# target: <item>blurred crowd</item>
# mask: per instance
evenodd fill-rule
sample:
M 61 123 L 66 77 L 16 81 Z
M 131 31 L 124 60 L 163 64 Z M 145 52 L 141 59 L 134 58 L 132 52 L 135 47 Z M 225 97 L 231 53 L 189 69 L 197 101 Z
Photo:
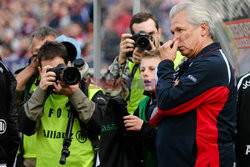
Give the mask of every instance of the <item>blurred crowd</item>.
M 16 62 L 16 68 L 19 68 L 25 64 L 30 56 L 29 49 L 29 36 L 38 26 L 50 26 L 56 29 L 60 33 L 75 38 L 81 46 L 83 58 L 89 63 L 90 67 L 93 67 L 93 0 L 0 0 L 0 51 L 4 57 L 3 58 L 7 65 L 11 62 Z M 102 45 L 102 68 L 106 68 L 118 54 L 119 49 L 120 35 L 125 32 L 128 32 L 129 22 L 132 16 L 133 0 L 101 0 L 102 6 L 101 18 L 102 22 L 101 25 L 102 37 L 101 41 Z M 168 12 L 173 5 L 186 0 L 143 0 L 141 3 L 141 11 L 150 11 L 155 14 L 159 21 L 159 23 L 163 29 L 163 41 L 169 39 L 171 35 L 169 28 Z M 9 67 L 13 70 L 14 67 Z

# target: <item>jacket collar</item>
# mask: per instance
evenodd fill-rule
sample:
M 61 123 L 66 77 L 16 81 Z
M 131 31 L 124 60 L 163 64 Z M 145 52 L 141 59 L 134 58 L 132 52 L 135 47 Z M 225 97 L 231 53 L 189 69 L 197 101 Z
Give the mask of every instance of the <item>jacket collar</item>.
M 207 46 L 200 51 L 196 57 L 196 58 L 200 58 L 216 50 L 221 49 L 221 46 L 219 42 L 215 42 Z

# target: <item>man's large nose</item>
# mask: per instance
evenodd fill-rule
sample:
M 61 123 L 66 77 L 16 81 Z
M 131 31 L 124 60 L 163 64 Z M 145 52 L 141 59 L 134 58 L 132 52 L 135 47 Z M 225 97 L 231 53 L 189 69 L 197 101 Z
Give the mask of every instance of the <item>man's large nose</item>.
M 175 33 L 173 39 L 174 42 L 178 40 L 179 40 L 180 36 L 178 33 Z

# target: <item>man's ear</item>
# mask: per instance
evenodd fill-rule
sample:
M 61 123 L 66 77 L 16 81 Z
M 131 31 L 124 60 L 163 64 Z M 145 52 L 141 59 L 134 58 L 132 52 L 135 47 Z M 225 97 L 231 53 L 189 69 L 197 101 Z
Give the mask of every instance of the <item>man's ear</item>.
M 70 67 L 71 67 L 71 61 L 68 61 L 67 66 Z
M 206 22 L 204 22 L 200 25 L 201 31 L 201 36 L 209 35 L 208 28 L 208 26 Z
M 40 76 L 42 72 L 42 69 L 39 65 L 38 69 Z
M 162 33 L 162 29 L 160 28 L 158 29 L 159 37 L 161 38 Z

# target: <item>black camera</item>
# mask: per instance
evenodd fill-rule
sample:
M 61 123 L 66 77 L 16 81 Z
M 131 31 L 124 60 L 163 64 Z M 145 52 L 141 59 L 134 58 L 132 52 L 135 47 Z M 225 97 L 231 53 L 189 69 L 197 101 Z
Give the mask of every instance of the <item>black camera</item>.
M 150 41 L 152 41 L 152 36 L 147 34 L 145 31 L 141 31 L 138 33 L 133 35 L 131 38 L 132 39 L 135 41 L 135 47 L 137 47 L 141 50 L 143 51 L 146 50 L 151 50 L 151 49 Z M 125 55 L 128 57 L 132 57 L 133 53 L 134 52 L 129 52 Z
M 81 77 L 79 70 L 75 67 L 67 67 L 67 65 L 65 64 L 59 64 L 57 67 L 53 68 L 47 70 L 47 72 L 51 71 L 55 73 L 56 73 L 56 80 L 59 80 L 64 82 L 69 85 L 74 85 L 78 83 L 80 81 Z

